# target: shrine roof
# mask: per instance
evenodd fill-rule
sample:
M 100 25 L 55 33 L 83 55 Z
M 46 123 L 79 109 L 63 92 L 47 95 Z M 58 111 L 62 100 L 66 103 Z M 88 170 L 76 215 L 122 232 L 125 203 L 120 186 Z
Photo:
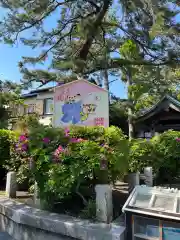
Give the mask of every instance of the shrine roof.
M 180 112 L 180 102 L 174 98 L 168 95 L 165 95 L 163 98 L 150 108 L 148 109 L 142 114 L 137 118 L 137 122 L 146 120 L 147 119 L 162 111 L 162 110 L 166 110 L 170 108 L 178 112 Z

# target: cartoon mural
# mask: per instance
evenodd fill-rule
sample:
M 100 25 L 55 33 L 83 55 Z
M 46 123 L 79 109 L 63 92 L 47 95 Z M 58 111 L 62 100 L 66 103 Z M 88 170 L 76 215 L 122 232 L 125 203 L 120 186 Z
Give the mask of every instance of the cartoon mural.
M 79 80 L 71 83 L 65 84 L 66 85 L 56 87 L 55 91 L 54 108 L 54 126 L 65 126 L 73 124 L 80 125 L 87 125 L 91 126 L 100 125 L 107 127 L 109 124 L 109 119 L 108 96 L 108 92 L 101 88 L 87 81 L 83 80 Z

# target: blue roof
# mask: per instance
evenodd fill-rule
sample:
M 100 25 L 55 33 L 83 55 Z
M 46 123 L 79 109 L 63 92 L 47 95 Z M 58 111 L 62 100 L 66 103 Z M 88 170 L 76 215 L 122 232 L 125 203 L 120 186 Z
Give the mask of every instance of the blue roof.
M 48 88 L 43 88 L 30 91 L 29 93 L 23 94 L 20 96 L 23 98 L 34 97 L 38 95 L 38 94 L 43 92 L 47 92 L 52 89 L 54 88 L 52 87 L 46 87 Z

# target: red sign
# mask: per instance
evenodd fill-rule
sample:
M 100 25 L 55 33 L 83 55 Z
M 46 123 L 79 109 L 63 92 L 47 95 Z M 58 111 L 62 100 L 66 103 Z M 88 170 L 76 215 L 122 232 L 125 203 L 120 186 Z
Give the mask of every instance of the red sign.
M 95 118 L 95 126 L 104 126 L 104 118 Z

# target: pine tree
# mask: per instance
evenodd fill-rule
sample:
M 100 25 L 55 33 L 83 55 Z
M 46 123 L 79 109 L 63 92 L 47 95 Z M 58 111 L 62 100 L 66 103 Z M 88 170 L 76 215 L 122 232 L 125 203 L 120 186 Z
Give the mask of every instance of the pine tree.
M 8 128 L 9 121 L 12 117 L 16 117 L 17 111 L 17 105 L 18 107 L 20 103 L 21 105 L 20 94 L 20 86 L 17 84 L 13 83 L 9 81 L 0 81 L 0 128 Z
M 58 50 L 58 61 L 63 61 L 69 64 L 68 70 L 71 67 L 73 74 L 79 74 L 90 73 L 108 69 L 118 69 L 123 66 L 130 65 L 150 65 L 179 64 L 179 58 L 178 54 L 180 41 L 178 37 L 179 29 L 179 23 L 173 20 L 177 13 L 178 0 L 148 0 L 119 0 L 117 1 L 109 0 L 11 0 L 0 0 L 1 6 L 8 10 L 6 15 L 0 26 L 0 38 L 11 45 L 20 40 L 24 44 L 33 48 L 41 47 L 43 49 L 41 54 L 36 57 L 24 57 L 20 65 L 21 69 L 24 74 L 25 83 L 28 84 L 32 81 L 38 81 L 44 84 L 48 81 L 57 80 L 61 76 L 61 72 L 29 71 L 27 67 L 29 63 L 34 64 L 38 62 L 42 63 L 52 55 L 53 65 L 49 66 L 52 69 L 57 57 L 57 48 Z M 88 71 L 85 72 L 87 61 L 91 56 L 91 51 L 101 40 L 101 45 L 111 39 L 112 34 L 109 35 L 109 29 L 115 32 L 115 39 L 123 40 L 124 36 L 136 42 L 140 49 L 141 55 L 143 55 L 143 59 L 136 61 L 129 60 L 110 56 L 104 65 L 104 61 L 100 61 L 96 64 L 89 66 Z M 57 19 L 54 25 L 48 27 L 55 19 Z M 114 51 L 120 46 L 114 45 Z M 168 7 L 173 5 L 175 8 Z
M 157 66 L 147 65 L 143 66 L 136 67 L 138 66 L 127 65 L 129 66 L 125 66 L 121 69 L 122 75 L 121 79 L 126 83 L 127 87 L 127 105 L 129 132 L 129 137 L 130 139 L 134 137 L 134 121 L 137 116 L 142 112 L 142 110 L 152 105 L 159 99 L 168 93 L 173 94 L 177 91 L 177 87 L 179 83 L 180 79 L 177 73 L 177 69 L 166 66 Z M 127 59 L 131 59 L 135 60 L 140 61 L 142 57 L 140 53 L 140 48 L 135 42 L 131 40 L 127 40 L 120 48 L 120 53 L 123 58 Z

